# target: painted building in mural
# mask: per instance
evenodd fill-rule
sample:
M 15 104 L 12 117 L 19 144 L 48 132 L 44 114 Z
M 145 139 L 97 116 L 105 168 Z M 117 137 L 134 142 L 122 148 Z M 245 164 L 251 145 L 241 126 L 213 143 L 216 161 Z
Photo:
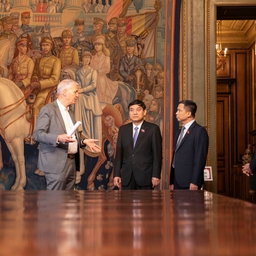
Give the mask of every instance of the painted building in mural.
M 32 136 L 37 114 L 41 106 L 56 99 L 56 87 L 59 81 L 66 78 L 70 78 L 77 81 L 82 89 L 74 109 L 76 118 L 81 120 L 83 124 L 79 130 L 82 136 L 99 139 L 102 149 L 101 154 L 95 154 L 86 149 L 80 152 L 78 161 L 76 185 L 77 189 L 101 190 L 114 189 L 112 177 L 113 162 L 115 155 L 115 145 L 119 128 L 123 124 L 129 122 L 127 106 L 131 100 L 138 98 L 144 101 L 147 107 L 146 121 L 158 124 L 162 132 L 163 126 L 164 69 L 163 65 L 164 43 L 164 18 L 160 0 L 125 0 L 121 1 L 115 0 L 83 0 L 0 0 L 0 73 L 3 78 L 0 82 L 0 95 L 5 98 L 0 100 L 1 154 L 0 161 L 0 189 L 19 189 L 25 186 L 25 190 L 38 189 L 45 189 L 44 173 L 37 168 L 38 145 L 34 143 Z M 84 56 L 89 52 L 91 56 L 90 67 L 97 71 L 97 80 L 94 92 L 88 92 L 86 88 L 91 84 L 92 77 L 84 78 L 81 71 L 85 65 Z M 51 42 L 52 46 L 46 56 L 51 56 L 51 61 L 43 64 L 42 42 Z M 42 84 L 48 84 L 50 80 L 52 84 L 48 90 L 43 90 Z M 39 102 L 39 95 L 43 95 L 44 102 Z M 36 83 L 42 83 L 37 89 Z M 96 48 L 97 43 L 102 46 Z M 97 56 L 104 56 L 100 60 Z

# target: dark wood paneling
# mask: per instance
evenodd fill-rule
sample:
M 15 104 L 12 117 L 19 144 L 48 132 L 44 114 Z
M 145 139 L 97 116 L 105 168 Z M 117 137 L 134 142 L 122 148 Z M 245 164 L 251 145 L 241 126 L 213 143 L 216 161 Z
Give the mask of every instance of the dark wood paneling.
M 230 142 L 229 132 L 230 116 L 230 108 L 229 110 L 230 102 L 230 94 L 220 94 L 217 98 L 217 115 L 218 119 L 217 124 L 217 141 L 218 149 L 217 147 L 218 167 L 218 193 L 225 195 L 229 195 L 229 191 L 230 185 L 229 187 L 230 180 L 229 182 L 230 168 L 229 148 Z
M 217 79 L 217 132 L 218 172 L 218 192 L 223 194 L 242 199 L 248 200 L 249 194 L 248 179 L 243 175 L 241 170 L 242 162 L 242 158 L 248 143 L 248 134 L 249 130 L 248 126 L 251 110 L 247 109 L 251 106 L 248 102 L 250 96 L 249 92 L 252 86 L 248 77 L 249 72 L 247 67 L 248 63 L 247 56 L 249 51 L 245 50 L 233 50 L 229 52 L 232 60 L 231 73 L 232 78 L 225 78 Z

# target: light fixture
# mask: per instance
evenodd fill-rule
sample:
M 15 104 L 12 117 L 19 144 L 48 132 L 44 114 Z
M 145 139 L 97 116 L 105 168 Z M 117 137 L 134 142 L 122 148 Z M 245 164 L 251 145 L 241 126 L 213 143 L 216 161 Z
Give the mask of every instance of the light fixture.
M 217 20 L 217 24 L 216 41 L 216 46 L 217 64 L 217 70 L 221 68 L 224 70 L 226 65 L 227 49 L 226 47 L 223 51 L 222 44 L 222 35 L 221 31 L 222 27 L 222 22 L 221 20 Z

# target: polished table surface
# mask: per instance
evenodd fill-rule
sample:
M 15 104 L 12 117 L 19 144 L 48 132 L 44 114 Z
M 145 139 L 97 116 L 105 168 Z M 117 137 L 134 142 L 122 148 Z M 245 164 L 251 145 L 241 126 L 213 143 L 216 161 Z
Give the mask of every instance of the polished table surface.
M 25 256 L 40 255 L 44 256 L 111 255 L 132 255 L 137 256 L 164 255 L 205 256 L 230 255 L 235 256 L 248 255 L 256 255 L 256 205 L 251 203 L 218 195 L 205 191 L 172 191 L 164 190 L 162 191 L 20 191 L 15 192 L 9 191 L 0 191 L 0 256 Z

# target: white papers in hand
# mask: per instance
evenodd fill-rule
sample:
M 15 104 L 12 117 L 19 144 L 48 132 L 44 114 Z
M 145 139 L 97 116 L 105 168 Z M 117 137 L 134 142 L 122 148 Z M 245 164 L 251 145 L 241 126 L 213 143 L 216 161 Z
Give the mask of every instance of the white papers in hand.
M 81 121 L 77 121 L 76 123 L 72 128 L 67 134 L 68 136 L 72 136 L 79 126 L 80 125 L 82 124 Z

